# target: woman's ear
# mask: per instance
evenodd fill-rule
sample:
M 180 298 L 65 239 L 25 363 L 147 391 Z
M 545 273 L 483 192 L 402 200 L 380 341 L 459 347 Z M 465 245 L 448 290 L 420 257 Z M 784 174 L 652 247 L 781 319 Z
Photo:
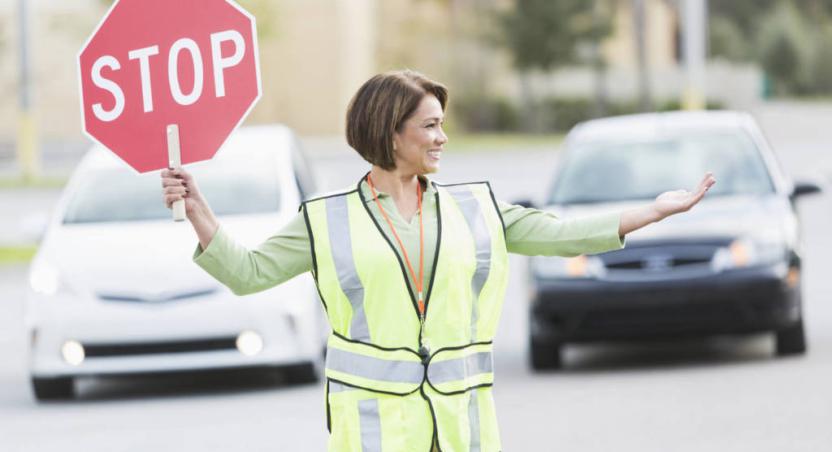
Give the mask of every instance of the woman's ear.
M 399 139 L 398 133 L 395 133 L 394 131 L 392 143 L 393 151 L 397 151 L 398 147 L 398 143 Z

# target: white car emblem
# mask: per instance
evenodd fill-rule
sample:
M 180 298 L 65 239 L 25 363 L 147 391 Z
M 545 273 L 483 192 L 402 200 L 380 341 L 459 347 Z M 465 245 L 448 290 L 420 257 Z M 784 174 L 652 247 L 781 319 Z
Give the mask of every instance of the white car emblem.
M 642 268 L 648 271 L 666 271 L 672 267 L 673 258 L 671 255 L 664 254 L 660 255 L 654 255 L 648 256 L 642 260 Z

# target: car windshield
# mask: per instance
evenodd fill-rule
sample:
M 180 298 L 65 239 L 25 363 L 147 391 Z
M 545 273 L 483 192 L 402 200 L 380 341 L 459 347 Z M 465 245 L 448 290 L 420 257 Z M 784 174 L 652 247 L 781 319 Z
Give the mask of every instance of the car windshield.
M 127 167 L 110 167 L 90 171 L 85 175 L 69 201 L 63 223 L 115 222 L 140 221 L 171 218 L 171 212 L 163 204 L 160 175 L 158 171 L 137 175 Z M 215 214 L 220 215 L 252 214 L 256 213 L 277 212 L 280 207 L 280 186 L 273 158 L 264 157 L 246 161 L 245 166 L 241 163 L 217 160 L 195 164 L 187 169 L 194 177 Z
M 752 140 L 744 133 L 704 133 L 687 136 L 676 136 L 653 141 L 588 143 L 571 150 L 552 191 L 549 202 L 553 204 L 566 204 L 608 202 L 631 200 L 652 199 L 662 192 L 681 188 L 692 189 L 696 187 L 705 172 L 712 171 L 719 182 L 708 192 L 712 195 L 749 195 L 773 193 L 774 187 L 761 156 Z

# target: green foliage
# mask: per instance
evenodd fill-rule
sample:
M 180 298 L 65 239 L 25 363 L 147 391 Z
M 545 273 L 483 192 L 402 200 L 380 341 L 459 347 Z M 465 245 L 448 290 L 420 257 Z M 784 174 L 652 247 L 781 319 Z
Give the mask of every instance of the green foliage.
M 832 95 L 832 49 L 828 46 L 832 39 L 832 0 L 732 0 L 709 2 L 710 23 L 709 34 L 711 55 L 724 57 L 736 61 L 754 61 L 762 66 L 775 94 L 780 95 Z
M 807 24 L 797 9 L 790 2 L 781 2 L 761 20 L 761 28 L 757 36 L 759 56 L 759 61 L 765 71 L 771 78 L 774 84 L 774 92 L 781 95 L 790 93 L 805 92 L 811 83 L 808 65 L 813 50 L 809 41 L 811 38 L 807 31 Z
M 602 13 L 608 10 L 600 8 L 600 0 L 593 1 L 579 0 L 517 0 L 514 9 L 501 15 L 499 20 L 503 33 L 504 43 L 511 52 L 515 67 L 524 71 L 537 68 L 547 70 L 573 62 L 577 59 L 576 48 L 580 42 L 590 40 L 599 40 L 611 32 L 611 15 Z
M 594 99 L 585 98 L 567 98 L 549 97 L 541 100 L 532 105 L 522 105 L 512 102 L 506 98 L 456 99 L 451 104 L 453 120 L 459 124 L 461 130 L 469 132 L 492 132 L 561 133 L 566 132 L 580 122 L 599 117 Z M 609 102 L 604 116 L 613 116 L 640 113 L 638 101 L 627 101 Z M 656 111 L 671 111 L 681 109 L 680 100 L 672 99 L 659 104 Z M 721 102 L 707 101 L 707 109 L 723 109 Z M 520 118 L 533 117 L 535 122 L 525 122 Z
M 832 25 L 825 25 L 819 33 L 820 37 L 817 42 L 813 56 L 813 60 L 810 66 L 811 70 L 811 79 L 813 83 L 810 90 L 814 93 L 832 93 L 832 47 L 826 43 L 832 43 Z
M 723 19 L 732 23 L 740 30 L 741 34 L 747 38 L 751 37 L 754 33 L 760 20 L 779 0 L 720 0 L 708 2 L 708 10 L 711 21 L 717 18 Z M 715 30 L 711 28 L 711 34 Z
M 36 246 L 24 246 L 16 247 L 0 246 L 0 265 L 20 264 L 29 262 L 34 256 L 37 250 Z
M 723 57 L 729 60 L 736 61 L 749 61 L 753 59 L 753 46 L 743 31 L 737 23 L 725 17 L 718 16 L 711 19 L 709 25 L 709 44 L 711 57 Z
M 480 97 L 470 96 L 454 99 L 450 104 L 455 118 L 463 130 L 474 131 L 488 131 L 501 132 L 518 130 L 520 120 L 517 109 L 508 98 L 500 97 Z
M 254 16 L 256 21 L 258 39 L 261 40 L 267 39 L 275 35 L 277 31 L 276 20 L 277 20 L 276 3 L 272 0 L 237 0 L 237 3 L 244 9 Z

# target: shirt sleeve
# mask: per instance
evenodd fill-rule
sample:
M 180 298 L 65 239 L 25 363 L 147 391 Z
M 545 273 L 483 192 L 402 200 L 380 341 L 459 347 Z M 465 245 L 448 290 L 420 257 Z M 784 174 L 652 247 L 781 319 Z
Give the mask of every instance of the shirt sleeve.
M 530 256 L 562 256 L 569 257 L 584 254 L 594 254 L 623 248 L 625 244 L 624 237 L 619 237 L 620 212 L 614 212 L 578 218 L 560 219 L 552 213 L 502 202 L 497 203 L 504 221 L 506 233 L 506 245 L 509 252 Z
M 254 250 L 249 249 L 234 240 L 221 225 L 204 251 L 198 243 L 193 256 L 194 262 L 237 295 L 244 295 L 268 289 L 312 269 L 312 261 L 310 243 L 303 214 L 299 213 L 277 233 L 262 243 Z

